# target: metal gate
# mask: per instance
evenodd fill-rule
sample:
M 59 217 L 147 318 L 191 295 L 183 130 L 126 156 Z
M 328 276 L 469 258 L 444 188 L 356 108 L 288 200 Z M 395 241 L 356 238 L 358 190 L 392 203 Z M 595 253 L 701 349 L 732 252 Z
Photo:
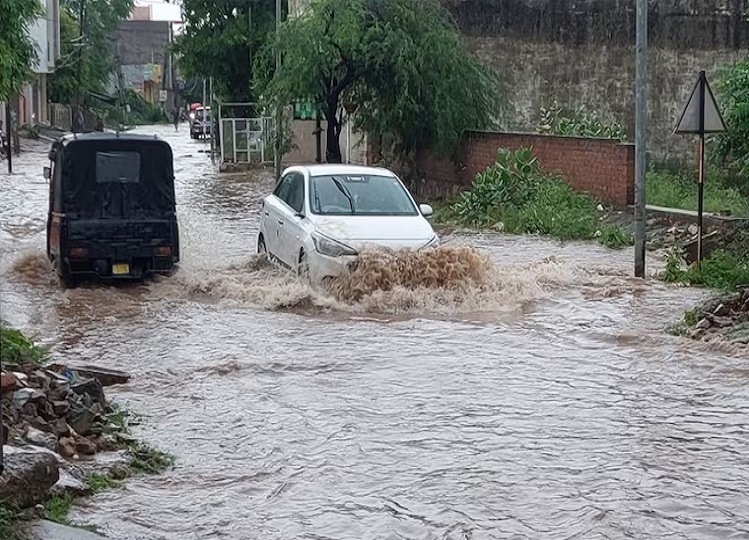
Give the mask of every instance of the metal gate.
M 261 116 L 252 118 L 234 117 L 227 117 L 221 113 L 227 109 L 225 105 L 241 105 L 239 104 L 224 104 L 219 106 L 219 139 L 221 163 L 249 163 L 262 164 L 274 162 L 274 150 L 275 122 L 272 117 Z M 245 106 L 250 104 L 240 104 Z

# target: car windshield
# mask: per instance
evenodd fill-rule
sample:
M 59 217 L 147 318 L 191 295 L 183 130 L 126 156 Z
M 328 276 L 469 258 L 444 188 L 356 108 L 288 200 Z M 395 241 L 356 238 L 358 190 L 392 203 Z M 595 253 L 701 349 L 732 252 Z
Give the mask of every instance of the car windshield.
M 204 120 L 210 120 L 211 116 L 211 110 L 209 109 L 197 109 L 196 113 L 195 114 L 195 118 L 200 121 Z
M 391 176 L 371 175 L 327 175 L 311 177 L 310 204 L 313 213 L 323 215 L 351 215 L 404 216 L 417 215 L 418 212 L 408 194 L 397 178 Z

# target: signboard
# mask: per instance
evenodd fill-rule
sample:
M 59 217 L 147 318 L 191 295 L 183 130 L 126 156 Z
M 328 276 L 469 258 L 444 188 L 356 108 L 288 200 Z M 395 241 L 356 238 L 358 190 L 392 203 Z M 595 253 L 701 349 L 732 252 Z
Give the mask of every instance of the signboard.
M 301 102 L 295 102 L 294 105 L 293 118 L 296 120 L 315 120 L 316 118 L 317 108 L 313 102 L 299 101 Z
M 163 102 L 162 103 L 167 101 L 167 90 L 160 90 L 159 93 L 159 102 Z
M 697 134 L 699 138 L 699 146 L 698 157 L 699 163 L 698 186 L 698 221 L 697 244 L 697 255 L 696 259 L 698 272 L 700 270 L 703 254 L 703 213 L 705 162 L 705 134 L 726 132 L 726 127 L 721 115 L 719 108 L 706 78 L 705 71 L 701 71 L 684 108 L 675 130 L 675 134 Z
M 675 134 L 694 134 L 701 135 L 713 133 L 720 133 L 727 130 L 714 96 L 706 79 L 705 72 L 701 71 L 689 97 L 675 130 Z

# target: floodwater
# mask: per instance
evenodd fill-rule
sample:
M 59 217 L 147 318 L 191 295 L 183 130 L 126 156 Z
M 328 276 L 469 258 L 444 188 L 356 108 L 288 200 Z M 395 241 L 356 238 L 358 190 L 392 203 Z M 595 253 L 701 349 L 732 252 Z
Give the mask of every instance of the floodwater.
M 497 235 L 446 234 L 444 261 L 412 261 L 411 274 L 454 263 L 449 280 L 418 291 L 405 287 L 374 258 L 333 297 L 318 293 L 254 257 L 259 203 L 272 184 L 270 175 L 222 175 L 213 171 L 204 144 L 190 140 L 184 124 L 177 134 L 169 127 L 151 128 L 173 144 L 184 264 L 174 277 L 131 287 L 86 286 L 62 292 L 44 262 L 47 185 L 41 175 L 48 145 L 28 142 L 12 177 L 0 172 L 1 317 L 49 342 L 60 359 L 122 368 L 133 375 L 132 382 L 109 393 L 147 418 L 136 434 L 177 457 L 177 468 L 162 475 L 132 479 L 123 487 L 83 500 L 73 520 L 98 525 L 109 538 L 128 540 L 283 539 L 749 539 L 749 363 L 743 352 L 713 343 L 696 343 L 666 335 L 663 329 L 702 296 L 700 292 L 632 278 L 632 251 L 613 252 L 594 246 Z M 654 271 L 663 262 L 650 258 Z

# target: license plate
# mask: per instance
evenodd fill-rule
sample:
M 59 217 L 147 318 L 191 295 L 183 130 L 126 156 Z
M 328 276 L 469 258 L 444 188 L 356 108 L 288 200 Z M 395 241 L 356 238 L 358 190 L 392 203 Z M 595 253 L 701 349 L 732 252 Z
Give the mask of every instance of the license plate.
M 130 269 L 129 264 L 124 263 L 122 264 L 113 264 L 112 267 L 112 273 L 115 275 L 126 275 L 130 273 Z

